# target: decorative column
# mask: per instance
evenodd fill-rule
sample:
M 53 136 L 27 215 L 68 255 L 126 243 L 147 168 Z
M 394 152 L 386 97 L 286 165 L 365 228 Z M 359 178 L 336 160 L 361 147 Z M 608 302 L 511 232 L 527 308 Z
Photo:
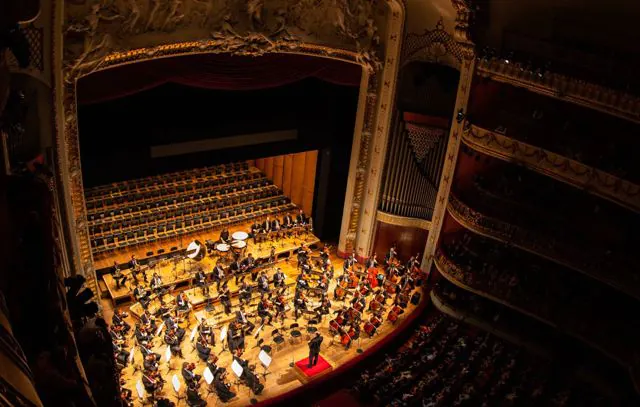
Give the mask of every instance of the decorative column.
M 392 113 L 400 63 L 401 45 L 401 37 L 395 33 L 403 32 L 404 18 L 404 9 L 392 10 L 393 17 L 388 20 L 387 30 L 388 36 L 386 40 L 387 44 L 383 71 L 378 84 L 378 98 L 376 108 L 376 120 L 372 132 L 372 137 L 370 145 L 370 157 L 366 168 L 361 175 L 365 180 L 365 189 L 362 197 L 360 218 L 355 247 L 356 254 L 360 259 L 369 257 L 374 236 L 377 210 L 382 181 L 382 176 L 392 121 Z
M 456 104 L 450 132 L 446 155 L 432 220 L 432 224 L 427 242 L 425 248 L 422 261 L 421 268 L 428 272 L 431 266 L 436 246 L 442 226 L 457 160 L 463 130 L 466 120 L 458 120 L 458 112 L 466 113 L 467 106 L 475 67 L 475 58 L 472 54 L 471 58 L 466 58 L 463 60 L 459 84 L 457 94 Z

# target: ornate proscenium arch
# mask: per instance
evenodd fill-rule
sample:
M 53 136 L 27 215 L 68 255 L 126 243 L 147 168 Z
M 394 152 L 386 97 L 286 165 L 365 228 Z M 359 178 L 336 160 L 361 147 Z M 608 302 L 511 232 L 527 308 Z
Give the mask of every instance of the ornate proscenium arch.
M 246 1 L 188 0 L 149 1 L 145 0 L 90 0 L 86 2 L 56 2 L 54 31 L 55 85 L 57 176 L 66 205 L 74 272 L 86 275 L 91 283 L 96 284 L 86 216 L 78 135 L 76 84 L 79 78 L 96 71 L 147 60 L 172 56 L 208 53 L 223 53 L 258 57 L 270 53 L 290 53 L 329 58 L 362 65 L 363 71 L 340 242 L 341 249 L 353 248 L 360 222 L 359 207 L 366 179 L 364 175 L 373 157 L 380 153 L 379 149 L 368 150 L 372 141 L 378 145 L 387 137 L 391 102 L 394 92 L 404 20 L 404 4 L 399 0 L 376 1 L 316 0 L 250 0 Z

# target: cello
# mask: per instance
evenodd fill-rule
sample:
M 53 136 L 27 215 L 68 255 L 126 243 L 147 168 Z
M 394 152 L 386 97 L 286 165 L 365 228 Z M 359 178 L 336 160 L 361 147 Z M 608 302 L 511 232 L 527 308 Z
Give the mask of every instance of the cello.
M 392 321 L 390 322 L 395 323 L 398 319 L 399 315 L 401 315 L 404 311 L 401 306 L 395 305 L 390 311 L 387 316 L 387 320 Z

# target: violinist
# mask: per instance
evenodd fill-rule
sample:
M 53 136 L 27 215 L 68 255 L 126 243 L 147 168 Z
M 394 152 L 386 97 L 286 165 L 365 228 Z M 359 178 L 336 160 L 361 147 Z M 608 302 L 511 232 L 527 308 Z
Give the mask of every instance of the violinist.
M 224 307 L 224 311 L 226 315 L 230 314 L 231 312 L 230 290 L 229 289 L 227 284 L 226 280 L 222 286 L 222 290 L 219 294 L 219 298 Z
M 185 329 L 179 327 L 174 318 L 169 315 L 164 319 L 164 320 L 167 330 L 173 330 L 175 335 L 178 339 L 181 342 L 184 337 L 186 333 Z
M 183 356 L 180 345 L 180 341 L 177 336 L 175 330 L 171 329 L 166 331 L 164 339 L 165 343 L 169 346 L 172 354 L 181 358 L 183 358 Z
M 205 362 L 210 358 L 211 353 L 211 349 L 208 345 L 204 335 L 200 334 L 198 337 L 197 343 L 196 344 L 196 348 L 199 359 Z
M 207 401 L 200 396 L 198 392 L 197 385 L 193 382 L 189 382 L 186 393 L 186 397 L 187 405 L 191 407 L 204 407 L 207 405 Z
M 198 331 L 199 335 L 205 339 L 209 338 L 209 343 L 213 346 L 215 346 L 215 335 L 213 334 L 213 330 L 211 326 L 208 325 L 206 320 L 203 317 L 198 327 Z
M 239 288 L 238 296 L 240 305 L 243 306 L 250 303 L 252 294 L 251 291 L 252 291 L 250 286 L 249 286 L 244 280 Z
M 224 244 L 228 244 L 230 241 L 230 235 L 228 230 L 227 227 L 224 227 L 221 232 L 220 235 L 218 242 L 219 243 Z
M 226 274 L 220 260 L 218 260 L 212 272 L 213 279 L 216 283 L 216 289 L 219 293 L 220 291 L 220 285 L 222 281 L 224 281 Z
M 240 272 L 243 273 L 250 272 L 252 276 L 252 281 L 255 281 L 256 277 L 256 276 L 253 272 L 253 270 L 255 266 L 255 258 L 254 258 L 252 253 L 249 253 L 247 257 L 243 259 L 240 265 Z M 241 281 L 245 280 L 244 279 L 244 276 L 243 275 Z
M 331 305 L 329 299 L 325 296 L 322 301 L 321 305 L 315 308 L 314 311 L 315 313 L 316 311 L 317 319 L 321 320 L 324 315 L 328 315 L 330 313 Z
M 148 334 L 144 326 L 141 326 L 138 322 L 135 326 L 134 334 L 138 343 L 142 344 L 143 343 L 147 343 L 151 341 L 152 340 L 152 336 Z
M 151 371 L 146 371 L 143 373 L 142 380 L 143 385 L 147 393 L 154 394 L 160 391 L 164 385 L 164 380 L 160 376 L 156 369 Z
M 236 258 L 230 265 L 229 267 L 231 271 L 235 276 L 235 282 L 237 286 L 239 282 L 244 281 L 245 276 L 241 276 L 242 272 L 242 266 L 240 260 Z
M 127 314 L 121 311 L 117 310 L 115 310 L 112 319 L 112 325 L 119 327 L 123 332 L 125 334 L 129 332 L 131 328 L 131 326 L 123 319 L 127 317 Z
M 262 271 L 259 278 L 258 279 L 257 284 L 258 282 L 258 288 L 262 294 L 264 294 L 269 293 L 270 289 L 269 288 L 269 281 L 265 271 Z
M 199 268 L 195 275 L 195 284 L 202 289 L 202 293 L 206 298 L 209 294 L 209 288 L 207 283 L 206 285 L 206 276 L 203 270 Z
M 215 353 L 211 353 L 209 360 L 206 361 L 206 364 L 209 369 L 214 376 L 217 374 L 220 369 L 225 369 L 223 368 L 219 368 L 217 364 L 217 363 L 219 359 L 218 357 Z
M 124 388 L 122 388 L 120 395 L 121 405 L 124 406 L 129 407 L 133 407 L 134 405 L 132 397 L 132 391 L 128 389 Z
M 254 330 L 255 326 L 252 322 L 248 320 L 247 316 L 244 312 L 242 308 L 240 310 L 236 311 L 236 321 L 240 324 L 243 329 L 243 337 L 245 330 L 250 333 Z
M 280 268 L 277 268 L 276 272 L 274 275 L 273 280 L 273 284 L 276 289 L 283 288 L 285 285 L 286 276 L 282 271 Z
M 129 353 L 126 349 L 125 351 L 123 344 L 119 344 L 114 342 L 112 345 L 113 345 L 114 358 L 118 364 L 120 364 L 123 368 L 127 366 L 129 357 Z
M 239 350 L 244 349 L 244 332 L 242 328 L 242 324 L 237 321 L 232 321 L 229 325 L 227 337 L 228 345 L 229 349 L 232 354 Z
M 255 395 L 260 395 L 264 389 L 264 385 L 260 383 L 258 378 L 252 370 L 246 360 L 242 359 L 238 356 L 234 356 L 233 358 L 243 369 L 242 375 L 240 376 L 240 380 L 248 387 L 250 388 Z
M 135 287 L 133 291 L 134 298 L 142 305 L 143 309 L 145 309 L 146 310 L 150 302 L 151 302 L 149 298 L 149 293 L 145 288 L 141 286 L 136 282 L 134 283 Z
M 277 320 L 280 317 L 283 322 L 286 316 L 286 299 L 283 294 L 284 289 L 278 293 L 274 302 L 275 310 L 276 308 L 276 313 L 274 318 Z
M 150 352 L 145 356 L 143 364 L 144 370 L 150 372 L 157 371 L 158 369 L 158 363 L 159 357 L 154 353 Z
M 217 394 L 221 401 L 225 402 L 225 403 L 236 397 L 236 393 L 230 390 L 232 386 L 225 381 L 226 377 L 226 369 L 222 368 L 218 369 L 214 375 L 214 387 Z
M 294 300 L 294 306 L 295 312 L 294 310 L 295 320 L 297 321 L 300 313 L 307 310 L 307 306 L 306 299 L 303 292 L 300 290 L 296 290 L 296 292 Z
M 124 284 L 127 279 L 127 277 L 123 275 L 117 262 L 118 261 L 114 261 L 113 270 L 113 279 L 115 280 L 116 284 L 116 289 L 120 289 L 120 287 L 124 285 Z
M 304 290 L 309 288 L 308 282 L 307 282 L 305 274 L 300 274 L 297 279 L 296 284 L 296 291 L 299 291 Z
M 183 362 L 181 371 L 184 382 L 188 385 L 192 383 L 197 385 L 201 378 L 201 375 L 194 373 L 196 365 L 193 363 Z
M 271 326 L 273 317 L 271 313 L 271 309 L 275 306 L 271 302 L 267 297 L 263 295 L 260 302 L 258 303 L 257 308 L 258 315 L 261 317 L 261 324 L 264 325 L 266 320 L 266 325 Z

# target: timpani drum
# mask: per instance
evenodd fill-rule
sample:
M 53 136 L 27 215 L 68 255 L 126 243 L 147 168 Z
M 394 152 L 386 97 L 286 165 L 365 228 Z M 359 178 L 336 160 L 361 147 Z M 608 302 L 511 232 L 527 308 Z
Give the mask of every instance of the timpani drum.
M 217 251 L 222 252 L 224 253 L 229 251 L 230 250 L 230 246 L 229 244 L 221 243 L 219 244 L 217 244 L 215 248 L 216 248 Z
M 240 250 L 245 248 L 247 245 L 246 241 L 236 240 L 232 242 L 231 246 L 232 248 Z
M 249 236 L 248 233 L 247 233 L 243 231 L 237 231 L 232 234 L 232 237 L 234 241 L 242 241 L 246 240 Z

